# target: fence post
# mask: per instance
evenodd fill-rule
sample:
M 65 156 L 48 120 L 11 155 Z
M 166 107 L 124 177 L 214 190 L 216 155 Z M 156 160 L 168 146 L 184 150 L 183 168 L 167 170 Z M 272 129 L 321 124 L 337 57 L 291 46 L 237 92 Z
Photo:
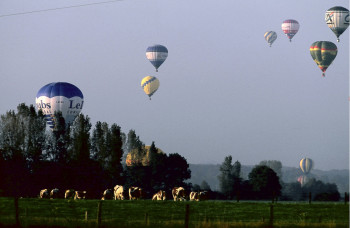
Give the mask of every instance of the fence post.
M 347 192 L 345 192 L 344 195 L 344 204 L 346 205 L 349 200 L 349 196 Z
M 148 213 L 146 211 L 145 215 L 144 220 L 145 218 L 145 225 L 148 225 Z
M 102 205 L 102 201 L 99 201 L 98 204 L 97 219 L 97 226 L 100 227 L 101 223 L 101 219 Z
M 89 221 L 88 220 L 88 211 L 85 211 L 85 222 Z
M 270 216 L 269 223 L 270 227 L 273 227 L 274 215 L 273 208 L 273 204 L 271 204 L 270 207 Z
M 18 226 L 20 225 L 19 218 L 19 208 L 18 201 L 18 197 L 15 197 L 14 199 L 15 213 L 16 226 L 20 227 Z
M 312 196 L 311 192 L 309 192 L 309 204 L 311 204 Z
M 186 204 L 185 219 L 185 228 L 188 228 L 189 226 L 189 204 Z

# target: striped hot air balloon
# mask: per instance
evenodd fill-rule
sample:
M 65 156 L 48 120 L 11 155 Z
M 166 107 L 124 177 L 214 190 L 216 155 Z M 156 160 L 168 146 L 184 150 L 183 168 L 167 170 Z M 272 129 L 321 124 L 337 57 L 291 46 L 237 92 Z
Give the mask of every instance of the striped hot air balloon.
M 264 35 L 265 40 L 267 41 L 271 48 L 272 43 L 277 39 L 277 35 L 276 32 L 272 31 L 267 31 Z
M 313 168 L 314 164 L 313 160 L 312 160 L 309 158 L 304 158 L 300 160 L 300 167 L 303 173 L 308 174 L 311 170 Z
M 300 26 L 299 25 L 298 21 L 292 19 L 288 19 L 288 20 L 283 21 L 282 25 L 282 29 L 285 34 L 289 39 L 291 43 L 291 41 L 294 36 L 298 31 Z
M 166 59 L 168 55 L 168 50 L 165 46 L 157 44 L 158 45 L 154 45 L 147 48 L 146 52 L 146 56 L 147 58 L 155 68 L 157 73 L 158 71 L 158 69 L 163 63 Z
M 339 6 L 335 6 L 327 10 L 325 14 L 325 20 L 329 28 L 333 31 L 337 38 L 338 43 L 339 41 L 339 36 L 348 28 L 349 24 L 349 10 L 343 7 Z
M 334 43 L 327 41 L 316 41 L 311 45 L 310 49 L 310 53 L 313 59 L 321 70 L 323 72 L 322 74 L 323 78 L 327 69 L 331 64 L 335 58 L 337 54 L 337 47 Z
M 36 105 L 37 109 L 42 111 L 45 116 L 46 121 L 49 126 L 52 130 L 55 130 L 55 112 L 61 112 L 62 116 L 65 120 L 66 125 L 71 124 L 81 111 L 83 107 L 84 99 L 83 95 L 79 88 L 72 84 L 65 82 L 54 82 L 46 85 L 41 88 L 38 92 L 36 96 Z
M 152 76 L 147 76 L 143 78 L 141 82 L 141 86 L 146 94 L 147 95 L 148 95 L 150 100 L 151 100 L 151 96 L 156 92 L 159 87 L 159 81 L 156 77 Z

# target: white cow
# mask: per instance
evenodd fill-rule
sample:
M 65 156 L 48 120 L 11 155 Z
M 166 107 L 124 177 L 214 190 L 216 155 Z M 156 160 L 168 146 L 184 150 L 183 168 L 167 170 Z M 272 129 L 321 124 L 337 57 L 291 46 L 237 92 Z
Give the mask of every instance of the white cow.
M 71 189 L 69 189 L 65 191 L 65 199 L 68 199 L 76 197 L 75 196 L 75 190 Z
M 74 197 L 75 201 L 77 199 L 86 199 L 86 195 L 87 191 L 75 191 L 75 195 Z
M 152 200 L 166 200 L 166 192 L 162 190 L 159 191 L 153 195 Z
M 142 188 L 138 187 L 130 187 L 129 190 L 129 199 L 132 200 L 137 200 L 142 198 Z
M 103 193 L 102 199 L 100 200 L 112 200 L 114 195 L 114 194 L 112 189 L 106 189 Z
M 172 195 L 174 199 L 174 201 L 186 201 L 185 189 L 182 187 L 174 187 L 172 190 Z
M 40 196 L 39 194 L 40 198 L 49 198 L 50 194 L 49 195 L 49 190 L 47 189 L 42 189 L 40 192 Z
M 116 185 L 114 188 L 114 199 L 117 200 L 117 199 L 120 200 L 124 200 L 124 187 L 120 185 Z
M 50 193 L 50 197 L 51 199 L 55 199 L 58 198 L 59 194 L 59 189 L 55 188 L 53 189 L 52 189 Z
M 208 192 L 206 191 L 201 191 L 200 193 L 199 191 L 198 197 L 200 201 L 207 200 L 209 196 L 208 197 Z
M 190 192 L 189 198 L 190 196 L 190 201 L 199 201 L 199 193 L 197 192 L 192 192 L 194 191 Z

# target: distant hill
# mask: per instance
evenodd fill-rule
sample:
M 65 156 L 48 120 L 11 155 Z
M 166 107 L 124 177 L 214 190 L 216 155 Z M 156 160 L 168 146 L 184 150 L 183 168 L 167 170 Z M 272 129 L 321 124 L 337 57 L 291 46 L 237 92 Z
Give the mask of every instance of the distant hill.
M 188 164 L 191 171 L 191 179 L 187 180 L 189 182 L 200 185 L 204 179 L 208 184 L 209 184 L 212 190 L 220 190 L 219 182 L 217 177 L 220 173 L 220 164 Z M 315 169 L 310 172 L 309 176 L 321 181 L 325 183 L 334 183 L 338 186 L 338 191 L 342 194 L 345 192 L 349 192 L 349 170 L 333 170 L 327 171 L 319 170 Z M 282 181 L 288 183 L 297 181 L 297 178 L 303 174 L 301 170 L 297 168 L 291 167 L 282 167 Z M 246 180 L 248 179 L 248 175 L 255 166 L 241 166 L 241 174 L 242 178 Z

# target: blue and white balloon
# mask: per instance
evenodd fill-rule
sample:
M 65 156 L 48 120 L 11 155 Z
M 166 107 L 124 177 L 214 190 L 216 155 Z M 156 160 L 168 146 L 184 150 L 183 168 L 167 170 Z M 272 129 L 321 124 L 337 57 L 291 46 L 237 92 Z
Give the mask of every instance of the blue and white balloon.
M 166 59 L 168 55 L 168 50 L 165 46 L 157 44 L 158 45 L 154 45 L 147 48 L 146 52 L 146 56 L 147 58 L 155 68 L 157 73 L 158 71 L 158 69 Z
M 84 102 L 84 98 L 82 93 L 80 89 L 74 85 L 66 82 L 54 82 L 46 85 L 41 88 L 38 92 L 36 96 L 36 105 L 37 109 L 42 111 L 45 116 L 47 123 L 51 129 L 55 130 L 55 120 L 54 116 L 55 112 L 61 112 L 66 124 L 67 125 L 71 124 L 81 111 L 83 107 Z

